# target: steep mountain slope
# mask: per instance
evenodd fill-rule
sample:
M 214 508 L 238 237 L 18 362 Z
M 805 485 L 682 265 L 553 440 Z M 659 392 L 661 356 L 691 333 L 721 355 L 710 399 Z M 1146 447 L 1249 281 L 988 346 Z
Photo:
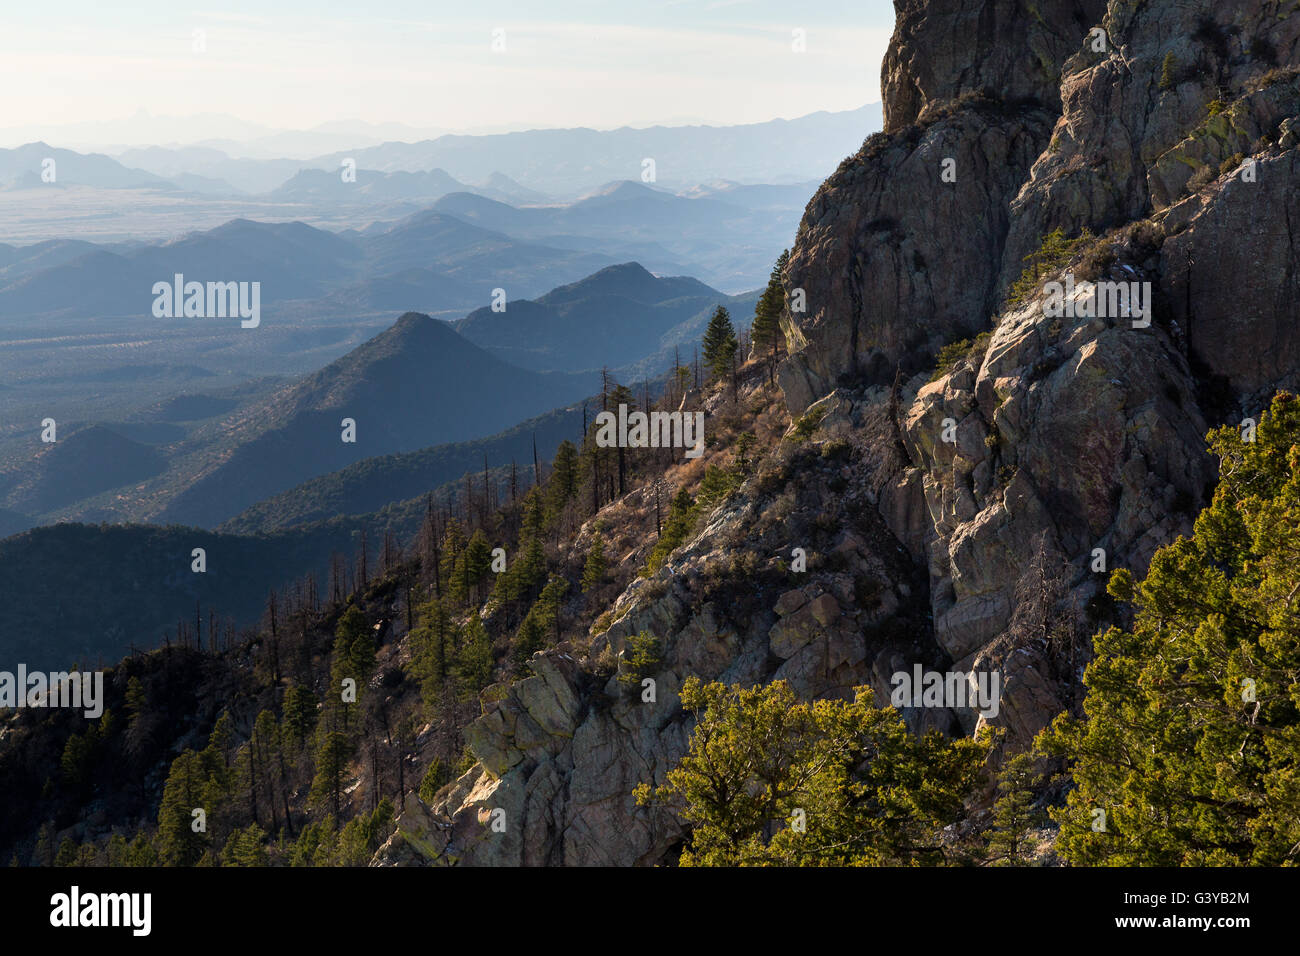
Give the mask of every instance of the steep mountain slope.
M 166 466 L 165 457 L 154 448 L 127 438 L 117 432 L 101 426 L 91 426 L 64 436 L 44 449 L 26 467 L 0 475 L 0 502 L 17 511 L 34 514 L 56 509 L 76 501 L 131 482 L 140 482 L 161 472 Z
M 261 533 L 330 519 L 339 515 L 359 515 L 418 498 L 447 483 L 459 481 L 466 474 L 480 475 L 485 463 L 493 470 L 516 462 L 521 484 L 531 484 L 534 440 L 539 458 L 549 462 L 561 440 L 581 438 L 583 415 L 581 406 L 571 406 L 534 417 L 500 433 L 477 440 L 452 443 L 414 451 L 366 459 L 333 473 L 315 478 L 255 504 L 219 526 L 222 532 L 249 534 Z
M 625 590 L 608 616 L 609 627 L 533 658 L 533 676 L 483 696 L 484 714 L 465 734 L 478 765 L 427 803 L 411 794 L 381 862 L 450 864 L 662 863 L 686 831 L 670 813 L 636 805 L 630 791 L 638 781 L 660 781 L 684 750 L 688 724 L 674 696 L 686 674 L 748 683 L 786 677 L 803 696 L 840 695 L 859 682 L 888 697 L 890 674 L 915 666 L 1001 673 L 1001 711 L 988 719 L 966 709 L 904 708 L 909 724 L 967 732 L 986 722 L 1007 728 L 1006 752 L 1020 751 L 1049 720 L 1076 702 L 1090 634 L 1113 619 L 1101 571 L 1124 567 L 1142 575 L 1155 549 L 1187 530 L 1215 474 L 1202 438 L 1208 426 L 1259 414 L 1261 398 L 1296 381 L 1300 360 L 1293 331 L 1297 139 L 1300 21 L 1267 2 L 1060 3 L 1046 8 L 1013 0 L 903 0 L 884 70 L 887 133 L 872 137 L 825 182 L 805 213 L 786 273 L 785 337 L 793 353 L 780 372 L 786 404 L 812 449 L 771 449 L 736 495 L 706 516 L 661 571 Z M 659 638 L 658 702 L 650 705 L 598 662 L 612 659 L 625 672 L 636 635 L 645 629 Z M 1098 283 L 1151 282 L 1150 312 L 1097 312 Z M 1053 568 L 1064 597 L 1039 608 L 1024 590 L 1033 568 Z M 478 823 L 485 808 L 503 808 L 514 826 L 500 839 Z M 1035 639 L 1034 614 L 1062 622 L 1053 641 Z M 783 561 L 795 546 L 808 549 L 808 572 L 795 576 Z M 1043 240 L 1055 225 L 1083 239 L 1068 250 Z M 1068 312 L 1044 281 L 1073 285 Z
M 998 674 L 1002 693 L 996 715 L 949 703 L 900 708 L 911 729 L 961 734 L 992 724 L 1007 730 L 993 763 L 1020 752 L 1051 718 L 1078 705 L 1092 633 L 1124 618 L 1103 593 L 1107 571 L 1143 574 L 1154 551 L 1188 529 L 1215 477 L 1205 429 L 1219 423 L 1246 426 L 1278 386 L 1295 387 L 1295 170 L 1300 155 L 1300 17 L 1248 0 L 1071 1 L 1045 9 L 1021 0 L 904 0 L 885 69 L 888 133 L 868 139 L 809 203 L 784 276 L 783 364 L 779 394 L 753 359 L 734 378 L 667 395 L 664 406 L 704 413 L 706 443 L 701 458 L 585 446 L 541 493 L 496 515 L 470 502 L 431 516 L 410 561 L 370 587 L 325 602 L 294 602 L 301 623 L 291 681 L 329 696 L 328 647 L 356 631 L 371 677 L 362 713 L 370 728 L 335 791 L 363 814 L 381 795 L 399 797 L 397 828 L 371 861 L 382 865 L 670 864 L 689 832 L 687 823 L 664 805 L 639 806 L 632 791 L 640 782 L 661 783 L 686 750 L 693 722 L 678 696 L 689 675 L 744 684 L 786 679 L 802 698 L 842 697 L 864 684 L 888 699 L 892 675 L 915 668 Z M 165 653 L 128 663 L 148 676 L 214 674 L 220 697 L 247 738 L 253 717 L 268 708 L 274 722 L 284 677 L 273 626 L 223 657 L 176 663 Z M 37 857 L 42 781 L 34 753 L 65 753 L 68 737 L 40 714 L 13 724 L 2 765 L 21 785 L 22 825 L 2 834 L 30 859 Z M 200 746 L 219 709 L 206 695 L 153 744 L 166 755 Z M 61 787 L 58 810 L 75 838 L 109 842 L 93 793 Z M 224 838 L 257 815 L 233 800 L 222 833 L 201 851 L 234 855 Z M 301 742 L 279 792 L 301 799 L 311 758 Z M 142 795 L 132 824 L 164 822 L 154 757 L 152 804 Z M 505 577 L 478 558 L 497 540 L 507 541 L 512 570 Z M 599 533 L 608 563 L 590 589 L 586 578 Z M 1119 309 L 1119 283 L 1138 283 L 1137 308 Z
M 156 520 L 213 527 L 255 502 L 321 474 L 340 469 L 360 459 L 480 437 L 591 392 L 592 377 L 546 376 L 511 367 L 467 341 L 444 323 L 416 313 L 407 313 L 391 328 L 310 377 L 241 412 L 221 429 L 220 442 L 174 464 L 174 469 L 191 476 L 183 491 L 161 508 Z M 342 441 L 344 417 L 356 421 L 356 442 Z

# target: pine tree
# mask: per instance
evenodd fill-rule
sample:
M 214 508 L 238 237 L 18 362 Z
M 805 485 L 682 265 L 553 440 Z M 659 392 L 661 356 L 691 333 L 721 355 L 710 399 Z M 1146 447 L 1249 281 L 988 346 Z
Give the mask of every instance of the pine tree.
M 316 772 L 312 782 L 309 799 L 313 806 L 329 808 L 336 824 L 340 821 L 343 784 L 349 761 L 355 750 L 354 742 L 346 731 L 340 710 L 343 705 L 330 703 L 320 726 L 315 757 Z
M 1300 797 L 1295 768 L 1300 765 L 1300 720 L 1295 677 L 1300 664 L 1300 432 L 1300 399 L 1282 392 L 1248 438 L 1231 426 L 1210 433 L 1210 449 L 1220 459 L 1219 482 L 1210 505 L 1197 517 L 1192 538 L 1181 538 L 1156 552 L 1140 585 L 1126 568 L 1112 573 L 1109 595 L 1136 610 L 1130 625 L 1113 627 L 1094 639 L 1094 658 L 1085 671 L 1084 717 L 1060 716 L 1038 742 L 1045 755 L 1066 758 L 1076 785 L 1054 817 L 1061 825 L 1056 848 L 1073 865 L 1279 866 L 1293 862 L 1300 839 Z
M 223 843 L 229 821 L 230 810 L 235 794 L 236 775 L 231 761 L 234 753 L 232 722 L 229 711 L 223 711 L 215 723 L 207 746 L 197 754 L 198 769 L 203 776 L 200 805 L 206 811 L 209 836 L 205 843 L 205 852 L 209 852 Z
M 392 819 L 392 804 L 385 798 L 369 814 L 362 814 L 350 820 L 339 834 L 335 865 L 357 867 L 366 865 L 378 848 L 382 837 L 386 836 Z
M 603 583 L 606 570 L 606 561 L 604 551 L 604 542 L 602 536 L 598 530 L 593 535 L 584 566 L 581 582 L 582 592 L 588 593 L 597 588 Z
M 693 828 L 681 865 L 914 865 L 945 862 L 943 830 L 964 817 L 965 803 L 978 789 L 990 738 L 950 740 L 935 731 L 918 738 L 909 731 L 895 708 L 875 708 L 869 687 L 858 688 L 855 700 L 799 701 L 784 680 L 748 689 L 717 682 L 706 684 L 691 675 L 680 688 L 681 705 L 695 717 L 687 752 L 657 789 L 641 783 L 634 792 L 638 802 L 663 801 Z
M 743 476 L 747 475 L 752 471 L 753 463 L 750 454 L 754 447 L 756 440 L 753 433 L 747 431 L 739 434 L 735 442 L 735 453 L 734 466 L 737 474 Z
M 95 756 L 97 733 L 89 732 L 85 735 L 76 733 L 70 735 L 65 744 L 60 763 L 65 781 L 75 791 L 85 790 L 90 781 L 91 771 Z
M 471 615 L 465 629 L 464 640 L 457 657 L 457 677 L 465 692 L 475 696 L 492 682 L 496 665 L 491 641 L 478 615 Z
M 336 822 L 332 817 L 307 825 L 303 830 L 291 848 L 289 854 L 289 865 L 293 867 L 323 867 L 335 865 L 337 857 L 338 835 Z
M 334 647 L 335 663 L 338 678 L 349 677 L 356 679 L 359 685 L 374 670 L 376 650 L 374 632 L 360 609 L 354 604 L 348 607 L 338 622 Z
M 1174 53 L 1171 51 L 1166 54 L 1162 64 L 1161 74 L 1159 80 L 1159 89 L 1163 91 L 1171 89 L 1177 84 L 1177 60 Z
M 295 751 L 299 750 L 311 736 L 315 726 L 317 717 L 318 701 L 314 694 L 307 688 L 294 684 L 287 688 L 283 704 L 283 726 L 288 739 Z
M 660 568 L 672 551 L 685 542 L 693 530 L 699 515 L 699 507 L 686 489 L 681 488 L 671 501 L 668 515 L 659 537 L 647 560 L 643 575 L 652 574 Z
M 128 681 L 125 698 L 129 715 L 128 728 L 132 729 L 148 708 L 147 694 L 139 677 L 131 676 Z
M 450 616 L 442 602 L 435 599 L 420 607 L 420 624 L 412 636 L 414 674 L 422 681 L 421 690 L 426 705 L 433 705 L 439 698 L 452 661 L 452 650 L 449 646 L 449 637 L 453 627 Z
M 1041 777 L 1035 770 L 1035 759 L 1029 754 L 1022 753 L 1008 759 L 999 774 L 997 789 L 999 796 L 993 808 L 993 830 L 988 842 L 989 858 L 997 865 L 1025 865 L 1029 860 L 1033 844 L 1031 833 L 1046 821 L 1046 813 L 1035 805 L 1034 788 Z
M 533 489 L 526 495 L 523 512 L 523 525 L 521 529 L 521 553 L 507 572 L 510 576 L 507 583 L 509 600 L 523 600 L 535 593 L 545 579 L 546 565 L 543 537 L 544 531 L 544 516 L 541 490 Z
M 115 867 L 129 866 L 129 846 L 124 836 L 120 833 L 114 832 L 109 838 L 106 849 L 107 859 L 107 864 L 110 868 Z
M 561 629 L 561 617 L 562 600 L 569 587 L 569 582 L 561 576 L 552 575 L 540 595 L 536 606 L 543 627 L 553 634 L 555 641 L 559 641 Z
M 159 862 L 158 852 L 142 831 L 132 840 L 127 853 L 127 865 L 133 867 L 151 868 L 157 866 Z
M 196 832 L 194 809 L 202 809 L 206 815 L 209 809 L 204 804 L 204 772 L 199 756 L 187 748 L 173 761 L 164 788 L 158 816 L 158 856 L 164 866 L 191 866 L 196 864 L 207 848 L 208 840 L 206 832 Z
M 517 630 L 512 645 L 512 653 L 515 664 L 521 667 L 526 664 L 533 654 L 544 646 L 546 634 L 546 629 L 539 614 L 533 609 L 527 614 Z
M 776 364 L 783 337 L 780 321 L 784 308 L 785 294 L 783 280 L 783 274 L 789 259 L 788 248 L 779 257 L 771 272 L 767 286 L 757 302 L 751 332 L 754 354 L 767 360 L 769 371 L 769 382 L 773 383 Z
M 707 326 L 702 345 L 705 362 L 710 369 L 715 379 L 721 379 L 733 371 L 735 355 L 738 344 L 728 311 L 724 306 L 720 305 L 715 308 Z
M 65 837 L 60 843 L 55 859 L 55 867 L 69 867 L 76 865 L 78 850 L 78 846 L 69 837 Z
M 566 439 L 559 446 L 553 461 L 553 470 L 547 484 L 547 502 L 546 507 L 549 526 L 554 527 L 558 522 L 568 503 L 576 498 L 579 485 L 580 461 L 577 447 L 570 441 Z
M 264 867 L 270 863 L 265 843 L 266 834 L 255 822 L 242 829 L 233 831 L 222 853 L 224 867 Z
M 492 556 L 490 543 L 482 528 L 476 530 L 466 546 L 462 567 L 463 587 L 467 594 L 473 596 L 476 601 L 482 601 L 483 582 L 491 567 Z
M 446 586 L 449 600 L 455 605 L 462 605 L 469 599 L 463 572 L 463 553 L 467 543 L 466 537 L 461 525 L 454 517 L 446 522 L 441 548 L 441 560 L 440 575 Z

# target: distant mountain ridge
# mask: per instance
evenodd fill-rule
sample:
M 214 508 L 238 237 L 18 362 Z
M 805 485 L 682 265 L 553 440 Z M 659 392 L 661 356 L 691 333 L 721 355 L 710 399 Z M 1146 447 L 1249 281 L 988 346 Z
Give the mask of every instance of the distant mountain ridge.
M 846 111 L 813 113 L 799 118 L 733 126 L 658 126 L 600 131 L 585 128 L 536 130 L 479 136 L 448 135 L 415 143 L 390 143 L 317 157 L 314 163 L 321 168 L 336 168 L 344 158 L 353 158 L 359 167 L 384 171 L 442 168 L 459 179 L 471 179 L 482 169 L 495 169 L 528 187 L 552 194 L 572 196 L 592 188 L 594 182 L 642 177 L 645 158 L 653 159 L 656 179 L 661 183 L 688 186 L 725 176 L 744 182 L 787 183 L 820 179 L 860 146 L 864 135 L 881 127 L 881 105 L 877 103 Z
M 476 186 L 462 182 L 438 167 L 431 170 L 382 172 L 366 169 L 356 169 L 354 178 L 345 179 L 340 170 L 301 169 L 295 175 L 268 194 L 268 198 L 279 201 L 327 201 L 341 203 L 367 202 L 372 203 L 432 201 L 451 193 L 471 193 L 504 202 L 548 202 L 547 195 L 528 189 L 499 173 L 492 174 L 484 185 Z
M 514 301 L 502 313 L 485 306 L 452 325 L 471 341 L 517 365 L 539 371 L 559 370 L 572 371 L 621 366 L 638 360 L 655 351 L 665 332 L 726 296 L 691 277 L 657 278 L 636 262 L 608 267 L 575 283 L 557 288 L 534 300 Z
M 167 180 L 141 169 L 129 168 L 111 157 L 98 153 L 83 153 L 51 146 L 43 142 L 36 142 L 13 148 L 0 149 L 0 185 L 17 182 L 30 187 L 82 184 L 106 188 L 130 188 L 134 187 L 175 188 Z M 49 176 L 42 176 L 48 167 Z M 46 166 L 50 160 L 54 165 Z
M 193 281 L 259 281 L 262 306 L 299 299 L 322 299 L 324 309 L 390 311 L 420 306 L 427 311 L 468 310 L 490 299 L 491 289 L 502 283 L 522 294 L 536 294 L 565 279 L 581 277 L 613 261 L 610 256 L 519 240 L 436 212 L 423 212 L 370 233 L 335 233 L 298 222 L 263 223 L 239 219 L 167 242 L 115 247 L 60 242 L 28 247 L 0 246 L 0 313 L 20 319 L 43 315 L 86 317 L 138 315 L 151 321 L 152 285 L 159 281 L 170 282 L 176 272 Z M 420 271 L 419 282 L 406 277 L 401 284 L 425 290 L 418 300 L 397 301 L 384 291 L 390 277 L 412 269 Z M 84 289 L 96 289 L 95 297 L 83 295 Z M 325 298 L 339 292 L 337 301 Z

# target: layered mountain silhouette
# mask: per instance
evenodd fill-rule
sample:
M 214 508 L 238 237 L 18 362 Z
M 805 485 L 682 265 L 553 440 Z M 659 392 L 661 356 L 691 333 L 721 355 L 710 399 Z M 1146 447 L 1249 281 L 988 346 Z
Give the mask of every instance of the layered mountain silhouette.
M 567 205 L 517 207 L 467 192 L 450 193 L 433 204 L 434 209 L 473 223 L 523 238 L 543 238 L 573 234 L 577 235 L 626 237 L 628 233 L 661 238 L 663 229 L 672 229 L 674 238 L 691 229 L 714 229 L 732 219 L 746 219 L 749 214 L 745 208 L 713 198 L 688 198 L 632 181 L 615 181 Z M 801 208 L 816 188 L 812 185 L 803 196 L 788 201 L 788 207 Z M 802 193 L 804 187 L 789 187 Z
M 174 181 L 184 174 L 201 176 L 210 181 L 229 183 L 236 191 L 247 193 L 267 193 L 289 181 L 305 165 L 299 160 L 287 158 L 267 159 L 236 158 L 217 148 L 190 145 L 182 147 L 165 147 L 153 146 L 126 150 L 117 157 L 122 163 L 148 171 L 166 179 Z
M 660 348 L 663 336 L 679 324 L 724 298 L 723 294 L 689 277 L 657 278 L 636 262 L 608 267 L 580 281 L 556 289 L 539 298 L 510 303 L 504 312 L 494 312 L 490 307 L 480 308 L 453 326 L 470 341 L 519 366 L 540 371 L 557 370 L 576 371 L 620 366 L 637 361 Z
M 595 181 L 642 176 L 644 158 L 654 158 L 659 180 L 688 185 L 716 178 L 718 170 L 728 170 L 731 177 L 752 182 L 796 182 L 821 176 L 860 145 L 864 132 L 880 128 L 882 106 L 878 103 L 843 112 L 818 112 L 794 119 L 724 127 L 698 126 L 630 128 L 602 131 L 584 128 L 540 130 L 476 136 L 447 135 L 414 143 L 390 143 L 316 158 L 314 165 L 335 170 L 344 158 L 353 158 L 359 168 L 387 171 L 442 168 L 458 178 L 471 179 L 484 169 L 495 169 L 530 188 L 558 195 L 573 195 L 590 188 Z
M 311 168 L 300 170 L 291 178 L 267 194 L 268 199 L 280 201 L 345 204 L 369 204 L 430 202 L 452 193 L 469 193 L 508 203 L 534 203 L 550 201 L 546 194 L 527 188 L 501 173 L 493 173 L 479 186 L 457 180 L 442 169 L 385 172 L 368 169 L 355 169 L 355 178 L 345 181 L 339 169 L 330 170 Z
M 161 177 L 143 170 L 130 168 L 106 155 L 95 153 L 85 154 L 66 149 L 56 148 L 41 141 L 10 149 L 0 149 L 0 185 L 16 182 L 25 188 L 35 188 L 65 185 L 87 185 L 105 188 L 136 188 L 140 187 L 167 188 L 173 185 Z M 47 160 L 53 160 L 53 182 L 46 182 L 42 177 Z
M 339 469 L 360 459 L 484 436 L 590 393 L 595 376 L 545 375 L 511 366 L 461 336 L 444 323 L 423 314 L 407 313 L 392 327 L 320 371 L 237 414 L 220 428 L 218 440 L 202 446 L 175 466 L 196 476 L 156 516 L 158 521 L 215 526 L 256 502 L 315 476 Z M 356 422 L 356 443 L 342 441 L 344 418 Z
M 15 246 L 0 243 L 0 288 L 8 281 L 27 273 L 39 271 L 66 263 L 92 252 L 98 251 L 102 248 L 88 241 L 59 239 L 36 243 L 24 246 Z
M 639 182 L 625 180 L 611 182 L 569 204 L 518 207 L 468 193 L 452 193 L 438 200 L 431 208 L 462 220 L 555 247 L 608 252 L 624 259 L 636 259 L 657 272 L 689 273 L 735 290 L 759 284 L 798 222 L 799 215 L 816 188 L 815 182 L 769 189 L 736 186 L 739 202 L 731 202 L 726 191 L 693 190 L 684 196 Z
M 493 467 L 531 458 L 521 431 L 485 448 L 474 443 L 537 416 L 545 416 L 593 393 L 605 367 L 631 384 L 660 377 L 676 357 L 687 363 L 715 305 L 732 307 L 738 328 L 746 325 L 756 293 L 732 298 L 690 277 L 657 277 L 636 262 L 606 267 L 534 299 L 506 297 L 504 312 L 483 307 L 454 324 L 409 310 L 392 326 L 315 373 L 274 391 L 257 390 L 255 399 L 188 390 L 82 433 L 75 422 L 57 445 L 0 476 L 0 504 L 20 516 L 10 527 L 78 520 L 152 520 L 216 527 L 266 499 L 364 460 L 460 443 L 472 444 L 437 454 L 414 468 L 425 490 L 480 467 L 486 451 Z M 371 306 L 395 305 L 422 294 L 434 301 L 457 295 L 491 300 L 490 278 L 475 280 L 477 256 L 508 251 L 522 270 L 535 250 L 526 243 L 504 248 L 498 235 L 436 213 L 427 213 L 366 237 L 372 259 L 393 267 L 408 265 L 408 249 L 419 246 L 456 261 L 463 256 L 465 278 L 441 276 L 413 267 L 367 284 Z M 281 249 L 301 249 L 323 261 L 355 240 L 293 224 L 273 230 L 269 238 Z M 104 372 L 114 386 L 128 380 L 143 388 L 185 365 L 121 365 Z M 93 444 L 121 467 L 89 468 L 79 450 Z M 540 454 L 549 455 L 563 430 L 538 422 Z M 267 238 L 255 224 L 237 223 L 217 233 Z M 468 232 L 486 244 L 478 253 L 456 245 Z M 343 419 L 356 421 L 356 442 L 342 441 Z M 199 390 L 212 373 L 195 366 L 192 377 Z M 51 371 L 45 385 L 62 387 L 61 372 Z M 375 503 L 368 498 L 348 513 L 360 513 Z M 254 526 L 279 527 L 277 520 L 258 520 Z M 387 500 L 406 497 L 406 484 Z M 587 260 L 574 253 L 572 270 Z M 318 489 L 307 489 L 306 499 L 319 498 Z
M 336 202 L 435 199 L 452 192 L 464 191 L 470 188 L 441 169 L 411 172 L 401 171 L 389 173 L 360 169 L 356 170 L 355 181 L 345 181 L 338 170 L 303 169 L 269 194 L 269 198 L 280 200 L 328 200 Z
M 239 219 L 205 232 L 193 233 L 175 241 L 118 252 L 97 249 L 71 261 L 26 275 L 0 289 L 0 311 L 8 314 L 137 315 L 152 318 L 153 283 L 170 282 L 178 272 L 189 281 L 260 281 L 263 302 L 320 295 L 356 270 L 358 254 L 355 244 L 334 234 L 299 223 L 261 223 Z M 86 295 L 87 289 L 95 289 L 95 296 Z
M 555 248 L 519 240 L 434 212 L 419 213 L 375 232 L 336 234 L 300 223 L 262 223 L 241 219 L 167 243 L 116 250 L 84 243 L 85 248 L 48 244 L 40 253 L 6 247 L 0 258 L 0 312 L 16 317 L 56 314 L 71 317 L 134 315 L 152 319 L 153 283 L 170 282 L 178 272 L 188 281 L 259 281 L 262 306 L 289 300 L 322 298 L 321 311 L 360 309 L 372 311 L 423 305 L 428 309 L 468 309 L 489 300 L 492 287 L 505 286 L 527 296 L 551 287 L 558 281 L 580 277 L 613 261 L 610 256 Z M 402 290 L 414 297 L 397 305 Z

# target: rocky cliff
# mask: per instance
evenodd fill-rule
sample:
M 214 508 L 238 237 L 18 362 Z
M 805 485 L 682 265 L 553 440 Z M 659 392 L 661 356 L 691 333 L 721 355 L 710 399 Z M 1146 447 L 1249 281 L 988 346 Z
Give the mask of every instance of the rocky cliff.
M 885 129 L 844 162 L 809 203 L 787 266 L 784 326 L 791 354 L 778 373 L 787 408 L 812 441 L 783 441 L 659 573 L 631 585 L 611 610 L 609 628 L 535 657 L 532 678 L 488 692 L 468 738 L 479 763 L 428 806 L 413 794 L 377 862 L 467 864 L 652 864 L 670 860 L 685 831 L 668 813 L 634 806 L 632 787 L 660 779 L 684 751 L 690 729 L 675 696 L 686 675 L 752 683 L 785 677 L 805 696 L 841 695 L 865 682 L 887 698 L 889 674 L 913 666 L 1000 669 L 1004 687 L 997 722 L 1019 748 L 1073 699 L 1089 633 L 1106 615 L 1103 571 L 1126 566 L 1141 574 L 1155 549 L 1186 531 L 1216 477 L 1202 439 L 1208 427 L 1254 415 L 1274 389 L 1297 385 L 1297 126 L 1300 120 L 1300 5 L 1293 0 L 1077 0 L 896 0 L 898 26 L 884 65 Z M 1041 613 L 1068 616 L 1082 644 L 1064 653 L 1026 624 L 1026 570 L 1050 566 L 1057 586 Z M 646 701 L 625 654 L 631 637 L 646 630 L 660 639 L 654 701 Z M 1148 310 L 1098 314 L 1099 284 L 1149 283 Z M 909 724 L 969 733 L 978 721 L 972 711 L 904 711 Z M 1083 236 L 1068 255 L 1043 256 L 1045 235 Z M 1053 308 L 1045 282 L 1069 277 L 1069 308 Z M 972 337 L 971 344 L 945 353 L 945 366 L 931 375 L 939 348 Z M 792 569 L 793 548 L 807 553 L 807 572 Z M 1020 282 L 1028 256 L 1041 268 Z

